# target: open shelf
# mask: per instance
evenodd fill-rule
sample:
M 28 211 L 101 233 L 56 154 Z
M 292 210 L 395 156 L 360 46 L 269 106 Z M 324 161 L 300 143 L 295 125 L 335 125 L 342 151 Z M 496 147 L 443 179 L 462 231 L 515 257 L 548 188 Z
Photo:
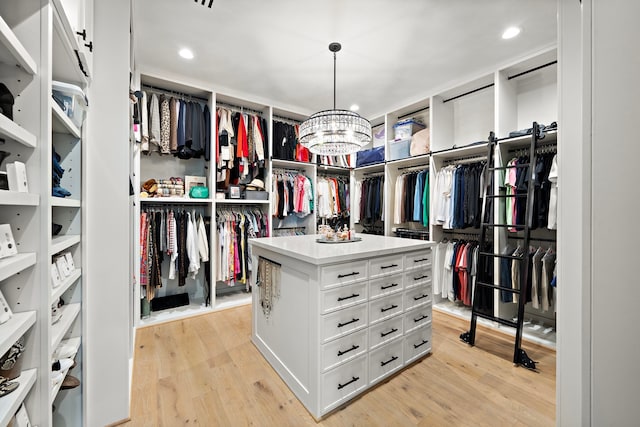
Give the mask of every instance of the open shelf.
M 39 194 L 12 191 L 4 190 L 0 190 L 0 205 L 28 206 L 39 206 Z
M 16 390 L 0 399 L 0 425 L 4 426 L 8 425 L 11 419 L 20 406 L 31 389 L 36 380 L 37 374 L 37 370 L 36 368 L 22 371 L 20 376 L 13 381 L 19 382 L 19 386 Z
M 59 299 L 63 293 L 81 277 L 82 273 L 81 269 L 75 269 L 70 276 L 64 279 L 61 285 L 53 289 L 50 302 L 52 304 Z
M 34 311 L 25 312 L 13 313 L 12 317 L 0 327 L 0 354 L 5 354 L 8 349 L 36 322 L 36 312 Z M 4 401 L 0 398 L 0 402 Z
M 79 235 L 64 235 L 60 236 L 53 236 L 51 244 L 51 255 L 58 253 L 80 242 L 81 236 Z
M 75 359 L 75 355 L 77 354 L 79 347 L 81 343 L 81 339 L 78 337 L 74 337 L 63 341 L 60 343 L 67 345 L 73 346 L 75 349 L 74 353 L 71 359 Z M 51 402 L 53 401 L 57 395 L 62 385 L 64 380 L 52 386 L 50 393 Z M 60 371 L 64 377 L 69 373 L 69 369 Z
M 20 272 L 25 269 L 35 265 L 36 261 L 36 253 L 20 253 L 0 260 L 0 281 L 4 280 Z
M 52 208 L 53 207 L 81 207 L 81 201 L 76 199 L 51 196 L 50 199 Z
M 198 199 L 186 197 L 154 197 L 152 198 L 140 198 L 140 202 L 143 204 L 160 203 L 165 203 L 186 204 L 184 203 L 199 204 L 209 203 L 213 200 L 209 198 L 205 199 Z
M 269 204 L 269 200 L 249 199 L 219 199 L 221 200 L 216 200 L 216 204 L 224 205 L 225 204 L 237 204 L 241 205 L 254 204 Z
M 53 133 L 62 133 L 69 134 L 77 138 L 81 138 L 81 134 L 80 130 L 64 112 L 56 102 L 52 100 L 51 104 L 53 121 L 52 122 Z
M 36 136 L 23 128 L 5 116 L 0 113 L 0 137 L 13 140 L 25 146 L 33 148 L 37 147 L 37 140 Z
M 60 320 L 51 327 L 52 331 L 51 335 L 52 337 L 50 347 L 50 352 L 52 353 L 60 343 L 65 335 L 69 330 L 80 311 L 81 307 L 81 303 L 75 303 L 62 306 L 60 309 L 62 313 Z
M 53 58 L 57 59 L 53 63 L 53 79 L 64 82 L 78 84 L 83 87 L 88 84 L 88 79 L 81 69 L 76 53 L 81 51 L 64 11 L 61 12 L 54 6 L 53 15 Z
M 0 49 L 0 62 L 11 65 L 16 64 L 20 66 L 25 71 L 31 75 L 36 75 L 37 66 L 33 58 L 29 54 L 10 28 L 4 20 L 0 16 L 0 44 L 4 47 Z

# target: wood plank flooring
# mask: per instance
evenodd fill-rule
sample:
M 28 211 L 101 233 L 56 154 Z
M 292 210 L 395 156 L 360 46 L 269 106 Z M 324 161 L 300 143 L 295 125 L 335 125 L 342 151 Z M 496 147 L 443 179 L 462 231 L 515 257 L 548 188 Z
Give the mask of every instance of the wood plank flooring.
M 512 366 L 512 338 L 490 329 L 479 326 L 475 347 L 469 347 L 458 340 L 459 334 L 468 329 L 468 322 L 439 312 L 433 311 L 433 349 L 429 356 L 317 423 L 261 355 L 251 342 L 251 313 L 249 305 L 137 330 L 130 420 L 124 426 L 326 426 L 330 427 L 361 426 L 555 426 L 555 351 L 529 343 L 523 345 L 530 357 L 538 362 L 539 373 Z

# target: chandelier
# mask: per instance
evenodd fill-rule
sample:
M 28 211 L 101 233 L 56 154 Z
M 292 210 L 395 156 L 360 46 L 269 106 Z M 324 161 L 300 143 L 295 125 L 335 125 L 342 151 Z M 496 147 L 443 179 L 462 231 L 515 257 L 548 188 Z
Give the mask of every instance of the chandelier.
M 300 127 L 299 142 L 313 153 L 331 156 L 342 155 L 357 152 L 364 146 L 370 143 L 372 134 L 370 122 L 353 111 L 336 109 L 336 52 L 341 51 L 341 44 L 333 42 L 329 46 L 329 50 L 334 54 L 334 78 L 333 109 L 318 112 L 310 116 Z

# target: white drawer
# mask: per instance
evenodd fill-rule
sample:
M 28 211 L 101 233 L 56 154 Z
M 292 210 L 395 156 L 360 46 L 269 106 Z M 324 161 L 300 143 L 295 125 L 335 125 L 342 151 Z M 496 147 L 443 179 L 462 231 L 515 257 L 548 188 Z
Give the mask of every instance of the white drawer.
M 321 403 L 323 412 L 332 409 L 352 397 L 367 386 L 367 356 L 363 355 L 357 358 L 323 374 L 321 381 Z
M 368 261 L 366 260 L 357 261 L 325 266 L 321 268 L 321 283 L 323 289 L 344 285 L 368 279 L 367 271 Z
M 404 283 L 405 289 L 407 289 L 431 283 L 432 278 L 431 267 L 425 268 L 408 272 L 405 274 Z
M 370 324 L 374 324 L 394 316 L 403 310 L 403 293 L 398 293 L 377 299 L 369 302 L 369 314 Z
M 399 369 L 403 366 L 403 340 L 399 339 L 370 352 L 369 357 L 369 380 L 370 384 L 377 382 Z
M 431 304 L 432 300 L 432 288 L 431 284 L 426 284 L 428 285 L 424 285 L 406 290 L 404 294 L 405 296 L 404 307 L 405 311 L 409 310 L 420 305 Z
M 336 366 L 342 363 L 353 359 L 367 351 L 367 330 L 361 330 L 361 331 L 350 334 L 341 338 L 322 345 L 322 367 L 323 372 Z
M 405 271 L 413 270 L 418 269 L 425 267 L 430 267 L 432 264 L 432 253 L 431 249 L 421 251 L 413 252 L 405 255 L 405 260 L 404 265 Z
M 422 356 L 430 352 L 432 345 L 431 341 L 432 333 L 431 324 L 419 328 L 405 336 L 404 341 L 404 358 L 405 364 L 410 363 Z
M 404 321 L 403 327 L 404 327 L 405 334 L 426 324 L 431 323 L 432 319 L 432 304 L 427 305 L 421 306 L 408 312 L 403 315 Z
M 395 254 L 397 255 L 392 255 L 370 259 L 370 265 L 369 276 L 372 278 L 390 275 L 403 271 L 403 254 Z
M 403 335 L 403 316 L 397 316 L 379 323 L 369 328 L 369 347 L 372 349 L 392 340 L 397 337 Z
M 367 293 L 368 283 L 364 281 L 336 288 L 321 292 L 321 310 L 323 314 L 340 309 L 349 307 L 367 301 Z
M 353 331 L 366 327 L 367 323 L 367 304 L 363 303 L 350 308 L 345 309 L 321 316 L 322 328 L 322 342 L 326 342 L 330 340 L 347 334 Z
M 369 286 L 370 290 L 369 292 L 370 298 L 375 298 L 386 295 L 401 291 L 403 288 L 403 278 L 404 278 L 402 274 L 395 274 L 397 275 L 383 277 L 369 280 Z

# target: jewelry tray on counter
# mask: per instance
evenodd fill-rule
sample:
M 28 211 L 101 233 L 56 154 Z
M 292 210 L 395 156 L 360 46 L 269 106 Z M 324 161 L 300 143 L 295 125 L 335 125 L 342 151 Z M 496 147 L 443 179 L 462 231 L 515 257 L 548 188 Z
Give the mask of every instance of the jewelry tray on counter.
M 321 243 L 335 244 L 340 243 L 347 243 L 360 241 L 363 239 L 360 237 L 356 237 L 352 239 L 340 240 L 328 240 L 321 238 L 316 239 L 316 242 Z

